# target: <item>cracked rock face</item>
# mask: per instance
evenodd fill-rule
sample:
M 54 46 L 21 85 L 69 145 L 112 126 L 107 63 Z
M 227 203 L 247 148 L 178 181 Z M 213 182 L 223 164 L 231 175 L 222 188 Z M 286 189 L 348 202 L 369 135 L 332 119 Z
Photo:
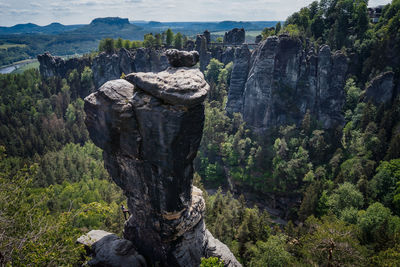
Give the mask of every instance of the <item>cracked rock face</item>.
M 391 71 L 380 74 L 376 77 L 370 81 L 370 85 L 366 88 L 365 99 L 367 101 L 371 101 L 377 105 L 388 103 L 393 99 L 396 94 L 394 86 L 394 73 Z
M 180 51 L 176 49 L 171 49 L 167 50 L 166 55 L 171 66 L 174 67 L 193 67 L 199 60 L 199 55 L 197 51 L 189 51 L 191 52 L 184 51 Z
M 293 38 L 286 35 L 280 36 L 272 36 L 259 43 L 258 47 L 250 53 L 245 45 L 236 49 L 230 87 L 228 95 L 227 109 L 228 113 L 240 112 L 248 125 L 258 132 L 262 132 L 274 127 L 287 124 L 300 123 L 308 110 L 316 118 L 323 123 L 324 128 L 331 128 L 344 123 L 342 108 L 345 100 L 344 87 L 348 65 L 346 56 L 340 51 L 333 53 L 327 45 L 321 46 L 318 50 L 313 47 L 303 47 L 302 42 L 297 38 Z
M 105 165 L 112 178 L 123 190 L 128 199 L 128 206 L 131 216 L 125 225 L 124 237 L 132 242 L 138 252 L 145 257 L 149 265 L 174 266 L 199 266 L 201 257 L 207 256 L 208 244 L 215 244 L 207 233 L 203 218 L 205 203 L 200 190 L 192 186 L 193 172 L 193 164 L 201 139 L 204 121 L 204 108 L 203 101 L 209 89 L 202 73 L 197 69 L 183 68 L 171 68 L 159 73 L 134 73 L 126 76 L 126 80 L 114 80 L 106 83 L 96 92 L 85 98 L 86 123 L 91 137 L 95 144 L 104 150 Z M 230 251 L 226 251 L 220 243 L 212 252 L 217 256 L 228 259 L 229 266 L 240 266 Z

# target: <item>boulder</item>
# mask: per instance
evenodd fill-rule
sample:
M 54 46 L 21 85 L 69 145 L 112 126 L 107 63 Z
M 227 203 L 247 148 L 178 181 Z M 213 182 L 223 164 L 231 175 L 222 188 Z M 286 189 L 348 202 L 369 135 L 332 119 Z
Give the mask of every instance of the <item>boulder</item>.
M 237 28 L 235 28 L 227 32 L 225 32 L 224 38 L 223 40 L 224 44 L 239 45 L 243 44 L 245 41 L 245 31 L 243 28 L 239 29 Z
M 199 59 L 199 53 L 196 51 L 187 52 L 185 51 L 180 51 L 176 49 L 170 49 L 166 51 L 166 58 L 167 56 L 169 62 L 172 67 L 192 67 L 198 63 Z
M 93 230 L 77 239 L 77 242 L 86 246 L 90 251 L 90 255 L 92 255 L 92 259 L 86 263 L 90 266 L 102 266 L 125 267 L 146 267 L 147 265 L 144 257 L 138 254 L 134 247 L 132 242 L 128 240 L 119 238 L 117 235 L 101 230 Z

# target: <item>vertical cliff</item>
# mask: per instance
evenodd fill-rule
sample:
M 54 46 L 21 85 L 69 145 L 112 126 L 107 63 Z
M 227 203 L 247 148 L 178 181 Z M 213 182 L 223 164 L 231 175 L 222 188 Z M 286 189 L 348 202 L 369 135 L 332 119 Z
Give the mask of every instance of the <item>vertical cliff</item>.
M 193 172 L 193 164 L 201 139 L 204 121 L 204 107 L 203 102 L 208 92 L 209 87 L 200 71 L 191 67 L 197 63 L 199 56 L 196 52 L 180 52 L 176 50 L 168 50 L 167 55 L 172 66 L 160 73 L 132 73 L 126 76 L 126 80 L 117 80 L 106 82 L 97 92 L 92 94 L 85 99 L 86 122 L 92 141 L 104 150 L 105 165 L 113 180 L 123 189 L 128 201 L 128 207 L 131 215 L 125 225 L 124 237 L 132 242 L 138 252 L 143 255 L 151 265 L 172 266 L 198 266 L 201 257 L 216 256 L 224 260 L 227 266 L 240 266 L 228 248 L 212 236 L 206 229 L 203 217 L 205 206 L 201 191 L 192 186 Z
M 342 52 L 338 51 L 332 54 L 328 46 L 322 46 L 318 50 L 311 46 L 304 47 L 300 39 L 284 35 L 278 36 L 273 36 L 262 42 L 258 46 L 251 54 L 246 46 L 236 49 L 230 87 L 228 96 L 227 111 L 231 113 L 240 111 L 248 125 L 258 131 L 264 131 L 272 127 L 284 124 L 299 123 L 308 109 L 318 119 L 322 122 L 325 128 L 333 127 L 343 122 L 343 116 L 341 111 L 345 98 L 343 89 L 347 71 L 347 58 Z

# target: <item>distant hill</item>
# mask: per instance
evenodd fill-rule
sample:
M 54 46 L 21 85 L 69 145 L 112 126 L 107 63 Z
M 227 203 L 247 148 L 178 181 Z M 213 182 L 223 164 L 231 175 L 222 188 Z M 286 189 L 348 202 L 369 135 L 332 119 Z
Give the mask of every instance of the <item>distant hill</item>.
M 48 25 L 44 26 L 40 26 L 32 23 L 29 23 L 25 24 L 18 24 L 14 26 L 10 27 L 0 27 L 0 33 L 1 35 L 8 34 L 40 34 L 38 33 L 45 34 L 56 34 L 60 33 L 74 30 L 79 28 L 83 26 L 84 25 L 65 25 L 58 23 L 52 23 Z
M 170 28 L 176 33 L 179 32 L 191 38 L 195 38 L 196 35 L 203 32 L 207 29 L 212 33 L 212 38 L 223 35 L 225 31 L 231 30 L 233 28 L 243 28 L 247 31 L 253 31 L 247 35 L 250 41 L 264 28 L 273 26 L 278 22 L 274 21 L 234 21 L 192 22 L 170 22 L 148 21 L 136 21 L 130 22 L 127 18 L 111 17 L 93 19 L 90 24 L 82 25 L 65 25 L 58 23 L 54 23 L 44 26 L 40 26 L 32 23 L 20 24 L 10 27 L 0 27 L 0 65 L 6 65 L 21 60 L 29 58 L 35 58 L 37 54 L 43 53 L 48 51 L 56 55 L 65 55 L 82 54 L 90 52 L 97 49 L 100 40 L 106 38 L 120 38 L 132 40 L 142 40 L 145 33 L 161 33 Z
M 73 31 L 69 32 L 69 34 L 83 34 L 92 36 L 97 39 L 101 39 L 104 37 L 119 37 L 129 39 L 139 39 L 143 38 L 143 32 L 140 30 L 143 28 L 136 25 L 131 24 L 127 18 L 111 17 L 104 18 L 97 18 L 92 21 L 89 25 L 85 25 Z

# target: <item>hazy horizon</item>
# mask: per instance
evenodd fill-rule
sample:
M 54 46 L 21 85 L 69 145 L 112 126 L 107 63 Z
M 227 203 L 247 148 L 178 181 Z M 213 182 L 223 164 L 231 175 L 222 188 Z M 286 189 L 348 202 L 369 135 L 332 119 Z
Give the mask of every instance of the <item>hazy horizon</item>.
M 94 18 L 103 17 L 120 17 L 127 18 L 131 21 L 140 20 L 170 22 L 205 22 L 230 20 L 237 21 L 284 21 L 287 17 L 301 8 L 313 2 L 313 0 L 291 0 L 283 2 L 276 0 L 251 0 L 247 1 L 237 0 L 202 0 L 193 2 L 181 0 L 72 0 L 67 2 L 59 0 L 55 0 L 50 2 L 46 0 L 34 0 L 28 3 L 26 0 L 15 0 L 11 3 L 7 3 L 6 0 L 0 0 L 0 26 L 12 26 L 17 24 L 32 23 L 43 26 L 56 22 L 68 25 L 77 24 L 89 24 Z M 369 2 L 369 6 L 372 6 L 390 3 L 392 1 L 386 0 L 374 0 Z

